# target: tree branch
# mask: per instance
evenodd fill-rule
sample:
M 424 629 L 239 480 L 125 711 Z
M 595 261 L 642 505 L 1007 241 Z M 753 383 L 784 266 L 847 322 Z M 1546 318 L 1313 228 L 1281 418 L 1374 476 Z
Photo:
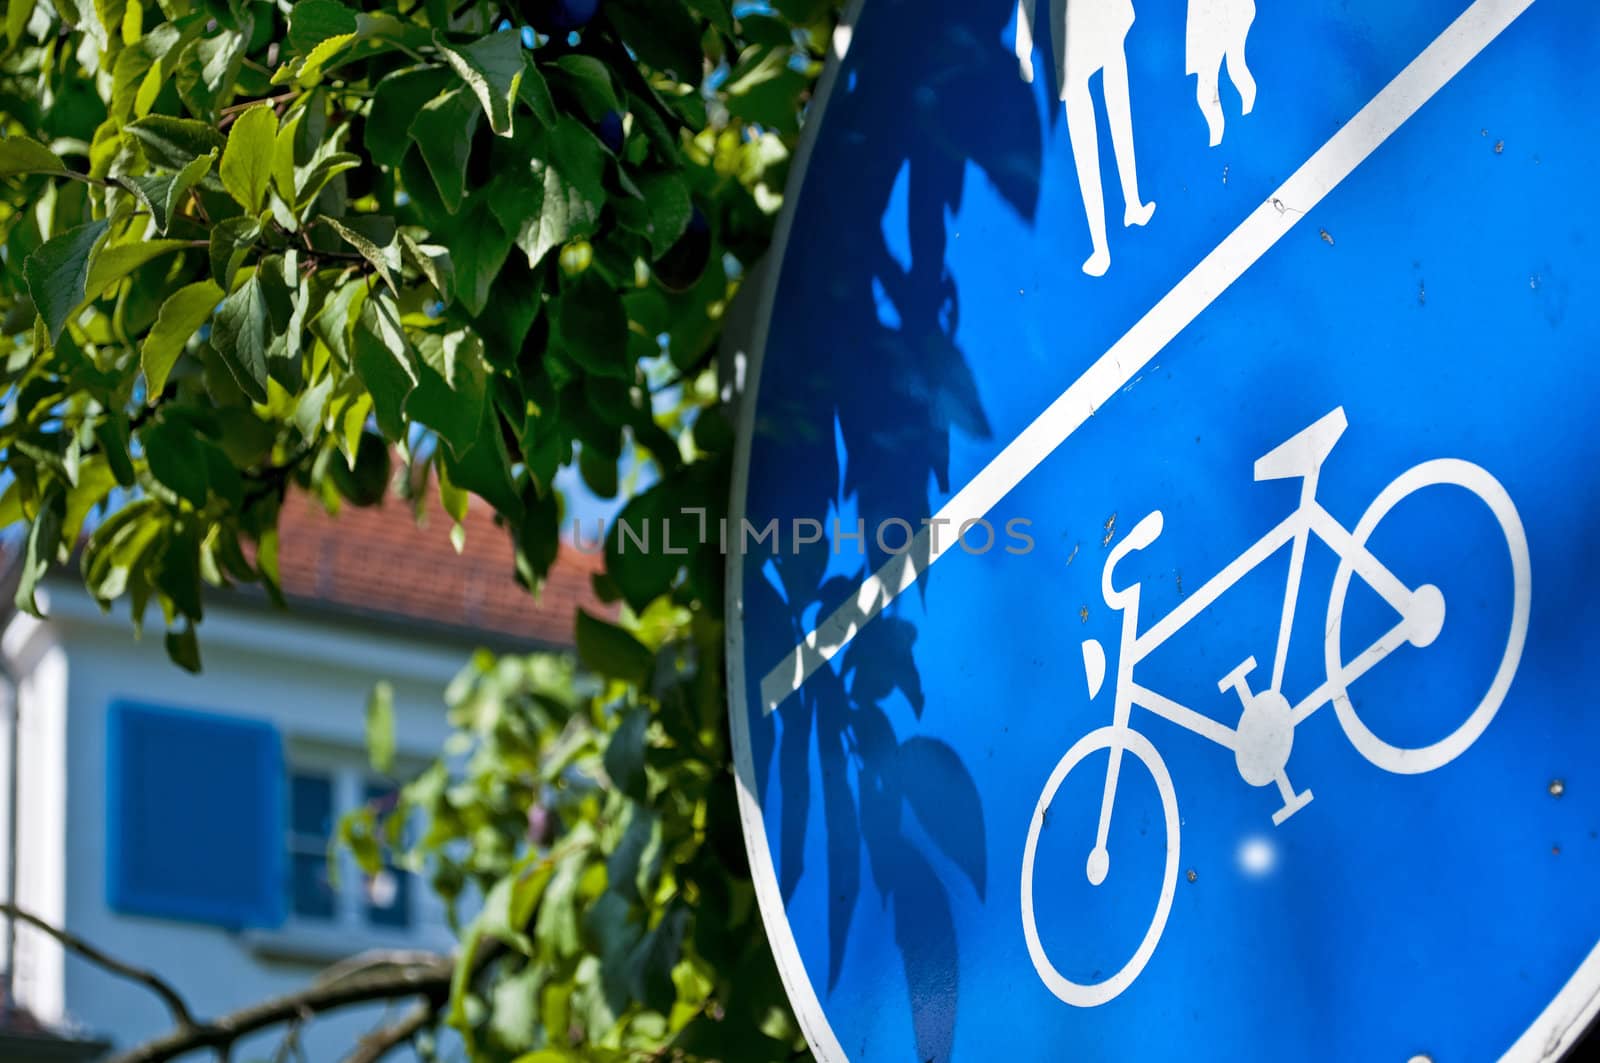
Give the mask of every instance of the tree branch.
M 316 976 L 313 984 L 324 987 L 332 985 L 358 974 L 366 974 L 374 971 L 425 965 L 438 959 L 438 954 L 424 950 L 385 950 L 381 949 L 363 952 L 327 967 Z
M 116 1056 L 112 1063 L 161 1063 L 199 1049 L 224 1049 L 246 1035 L 266 1028 L 350 1006 L 418 995 L 442 1002 L 448 994 L 455 962 L 449 956 L 433 955 L 427 963 L 350 976 L 329 984 L 315 984 L 305 989 L 240 1009 L 228 1015 L 177 1030 Z
M 443 1002 L 442 998 L 423 1000 L 396 1023 L 373 1032 L 363 1037 L 355 1050 L 345 1059 L 344 1063 L 378 1063 L 390 1052 L 409 1041 L 436 1020 Z
M 184 1000 L 171 984 L 152 972 L 123 962 L 109 955 L 67 931 L 49 924 L 39 917 L 8 902 L 0 902 L 0 913 L 19 922 L 33 927 L 54 939 L 68 950 L 112 973 L 144 985 L 163 1000 L 180 1029 L 194 1027 L 194 1019 Z

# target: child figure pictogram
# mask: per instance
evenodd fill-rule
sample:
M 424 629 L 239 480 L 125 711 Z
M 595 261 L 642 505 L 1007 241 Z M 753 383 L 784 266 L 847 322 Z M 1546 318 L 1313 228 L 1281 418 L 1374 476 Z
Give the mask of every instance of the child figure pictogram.
M 1240 95 L 1243 115 L 1251 114 L 1256 98 L 1257 86 L 1245 59 L 1246 40 L 1256 14 L 1255 0 L 1189 0 L 1186 30 L 1186 73 L 1198 76 L 1197 101 L 1208 125 L 1211 147 L 1219 146 L 1224 135 L 1225 123 L 1219 88 L 1222 65 L 1226 62 L 1228 75 Z

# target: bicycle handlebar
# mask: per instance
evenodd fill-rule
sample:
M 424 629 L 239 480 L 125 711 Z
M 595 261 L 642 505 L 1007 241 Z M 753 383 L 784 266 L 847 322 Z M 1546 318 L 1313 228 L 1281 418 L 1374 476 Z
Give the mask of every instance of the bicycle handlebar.
M 1114 550 L 1114 555 L 1119 551 L 1123 554 L 1148 547 L 1158 538 L 1162 531 L 1164 522 L 1162 513 L 1158 510 L 1150 513 L 1137 524 Z
M 1158 510 L 1147 515 L 1112 549 L 1103 571 L 1102 580 L 1103 595 L 1108 605 L 1114 605 L 1122 595 L 1113 589 L 1111 581 L 1112 573 L 1117 564 L 1130 553 L 1150 546 L 1161 534 L 1164 523 L 1162 513 Z

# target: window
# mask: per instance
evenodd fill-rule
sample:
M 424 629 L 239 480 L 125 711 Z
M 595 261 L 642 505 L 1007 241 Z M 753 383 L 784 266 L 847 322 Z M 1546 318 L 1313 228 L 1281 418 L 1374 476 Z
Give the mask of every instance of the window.
M 412 876 L 394 866 L 386 850 L 383 870 L 366 882 L 365 917 L 370 924 L 381 927 L 404 928 L 410 924 L 411 910 L 410 899 Z M 367 802 L 377 810 L 381 837 L 386 836 L 384 827 L 396 804 L 397 792 L 394 786 L 368 781 L 365 794 Z
M 337 898 L 330 874 L 329 847 L 333 828 L 334 778 L 326 773 L 294 772 L 290 780 L 290 804 L 288 851 L 290 874 L 289 909 L 297 917 L 331 922 L 337 914 Z
M 380 828 L 396 804 L 397 790 L 393 784 L 371 778 L 352 764 L 337 764 L 330 757 L 327 764 L 314 761 L 298 763 L 289 773 L 287 831 L 287 908 L 298 923 L 394 932 L 408 930 L 415 925 L 413 875 L 397 867 L 386 850 L 384 867 L 375 875 L 367 876 L 346 856 L 334 850 L 335 865 L 330 865 L 330 847 L 340 818 L 367 805 L 378 812 Z

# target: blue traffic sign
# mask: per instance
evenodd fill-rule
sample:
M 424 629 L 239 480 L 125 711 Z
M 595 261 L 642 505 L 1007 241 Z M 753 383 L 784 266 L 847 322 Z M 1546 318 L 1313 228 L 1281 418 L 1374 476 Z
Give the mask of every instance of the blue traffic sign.
M 1600 9 L 1590 0 L 1187 0 L 883 0 L 840 30 L 791 191 L 745 386 L 730 540 L 730 684 L 741 806 L 759 899 L 785 985 L 820 1060 L 1533 1060 L 1555 1057 L 1579 1040 L 1600 1003 L 1600 723 L 1595 710 L 1600 497 L 1600 274 Z

